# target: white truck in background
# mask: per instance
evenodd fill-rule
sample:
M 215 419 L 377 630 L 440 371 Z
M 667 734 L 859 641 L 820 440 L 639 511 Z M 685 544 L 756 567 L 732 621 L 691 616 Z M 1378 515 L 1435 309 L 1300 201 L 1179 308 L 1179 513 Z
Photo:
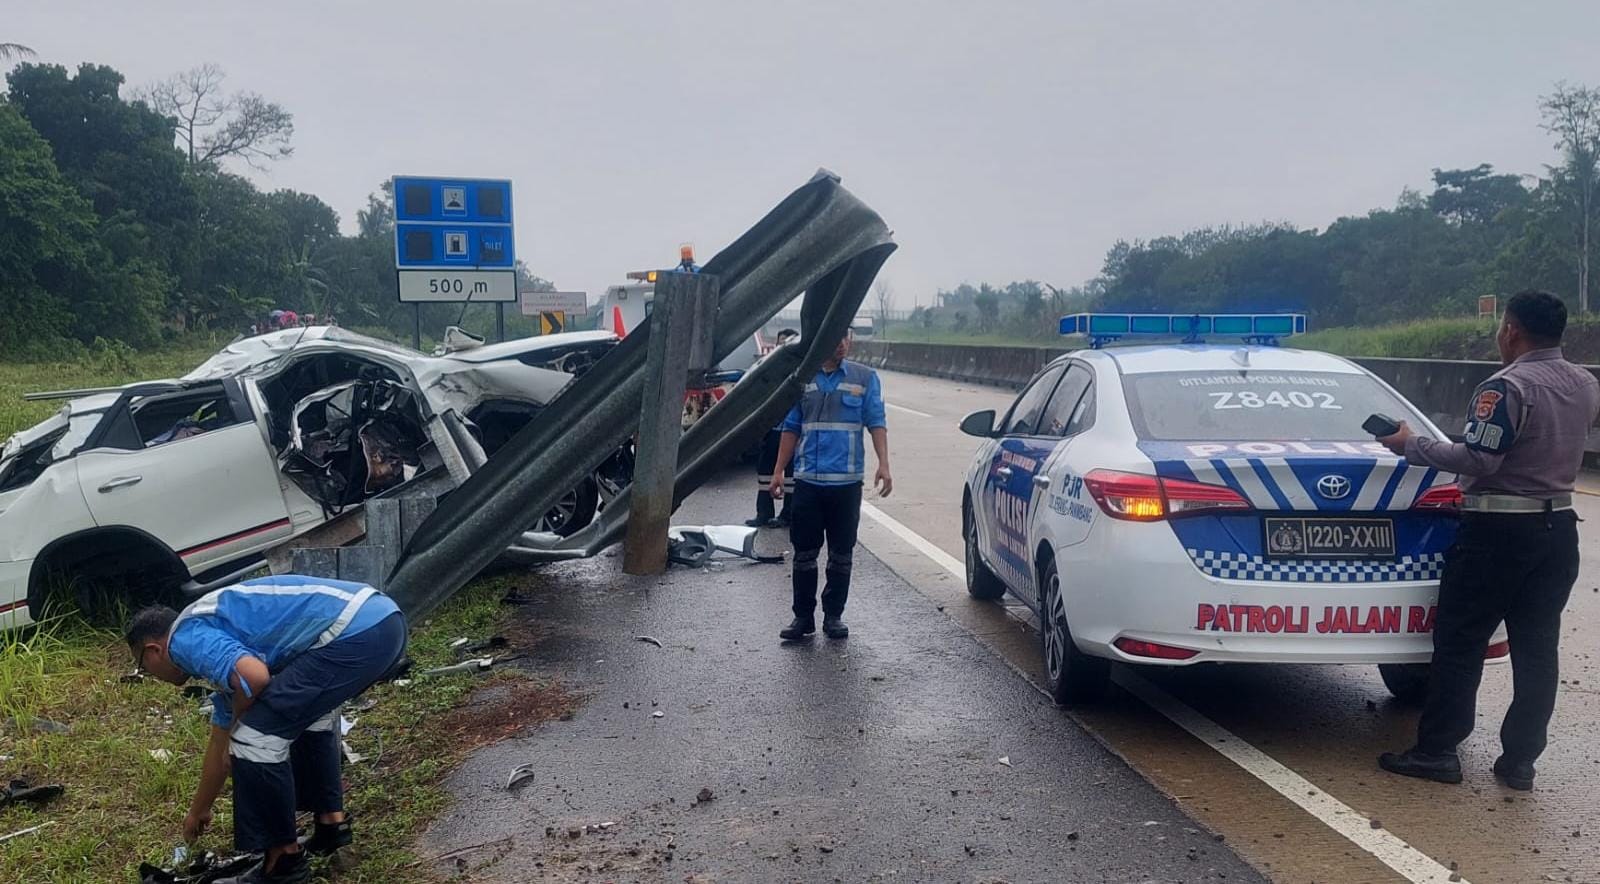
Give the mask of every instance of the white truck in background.
M 683 428 L 688 429 L 708 410 L 723 398 L 769 348 L 758 331 L 707 373 L 703 384 L 690 387 L 685 393 Z M 629 273 L 630 283 L 608 287 L 599 304 L 599 328 L 620 338 L 643 325 L 649 319 L 658 270 Z

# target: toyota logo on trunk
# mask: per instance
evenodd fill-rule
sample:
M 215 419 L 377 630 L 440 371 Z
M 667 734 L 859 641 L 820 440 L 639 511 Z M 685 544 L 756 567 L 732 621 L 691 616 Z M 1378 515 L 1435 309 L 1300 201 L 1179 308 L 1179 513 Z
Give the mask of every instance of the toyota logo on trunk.
M 1319 494 L 1325 498 L 1332 500 L 1338 500 L 1346 497 L 1351 491 L 1352 483 L 1345 476 L 1330 474 L 1317 479 L 1316 488 Z

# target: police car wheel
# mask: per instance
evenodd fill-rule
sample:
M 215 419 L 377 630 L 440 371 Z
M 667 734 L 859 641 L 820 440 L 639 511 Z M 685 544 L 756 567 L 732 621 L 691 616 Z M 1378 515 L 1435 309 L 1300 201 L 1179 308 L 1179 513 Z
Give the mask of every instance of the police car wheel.
M 966 583 L 969 594 L 975 598 L 983 600 L 997 600 L 1005 595 L 1005 586 L 999 579 L 982 561 L 978 548 L 977 533 L 974 514 L 969 503 L 963 507 L 963 533 Z
M 1040 574 L 1041 594 L 1040 631 L 1047 683 L 1052 698 L 1060 705 L 1076 705 L 1093 702 L 1104 695 L 1109 679 L 1109 660 L 1088 656 L 1077 648 L 1066 619 L 1062 587 L 1055 561 L 1051 559 L 1044 564 Z
M 1430 664 L 1379 664 L 1378 669 L 1385 686 L 1396 699 L 1407 704 L 1420 705 L 1426 698 L 1430 674 Z

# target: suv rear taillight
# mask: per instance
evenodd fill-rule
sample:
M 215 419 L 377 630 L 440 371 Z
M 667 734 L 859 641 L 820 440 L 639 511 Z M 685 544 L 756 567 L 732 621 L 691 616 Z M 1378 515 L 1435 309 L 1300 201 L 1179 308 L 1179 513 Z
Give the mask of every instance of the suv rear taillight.
M 1085 484 L 1103 511 L 1112 518 L 1131 521 L 1153 521 L 1217 511 L 1245 511 L 1251 509 L 1250 502 L 1230 488 L 1177 479 L 1108 470 L 1093 470 L 1084 477 Z
M 1458 511 L 1462 504 L 1463 494 L 1459 484 L 1451 483 L 1430 488 L 1421 495 L 1413 505 L 1413 509 L 1425 510 Z

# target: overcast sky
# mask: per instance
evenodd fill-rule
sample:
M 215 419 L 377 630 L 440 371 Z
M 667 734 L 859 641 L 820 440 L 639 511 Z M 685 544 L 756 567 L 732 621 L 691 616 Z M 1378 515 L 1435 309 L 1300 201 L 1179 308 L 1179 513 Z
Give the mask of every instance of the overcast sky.
M 902 248 L 884 270 L 902 306 L 928 302 L 937 287 L 1030 278 L 1071 286 L 1097 273 L 1105 249 L 1118 238 L 1149 238 L 1203 224 L 1279 220 L 1312 227 L 1393 202 L 1404 186 L 1427 190 L 1431 168 L 1492 163 L 1505 171 L 1536 172 L 1554 158 L 1535 101 L 1559 79 L 1600 84 L 1594 0 L 1559 3 L 1449 2 L 874 2 L 420 2 L 416 0 L 231 3 L 4 0 L 0 39 L 31 45 L 45 62 L 112 64 L 135 86 L 208 61 L 225 67 L 231 88 L 258 91 L 295 114 L 295 154 L 256 181 L 311 192 L 334 206 L 348 231 L 367 194 L 394 173 L 513 178 L 518 255 L 561 288 L 600 292 L 628 270 L 674 263 L 679 242 L 694 242 L 702 262 L 823 165 L 888 219 Z

